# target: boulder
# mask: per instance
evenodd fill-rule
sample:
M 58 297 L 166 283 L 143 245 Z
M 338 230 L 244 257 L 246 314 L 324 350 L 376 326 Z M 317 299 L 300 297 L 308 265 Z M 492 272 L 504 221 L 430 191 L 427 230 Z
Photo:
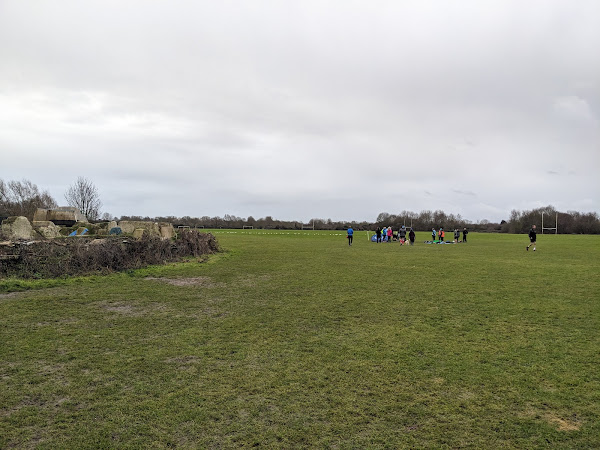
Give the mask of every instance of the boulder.
M 45 222 L 49 219 L 47 219 L 49 209 L 38 208 L 34 214 L 33 221 L 34 222 Z
M 60 228 L 51 221 L 34 221 L 33 226 L 36 231 L 45 238 L 49 239 L 56 238 L 61 236 L 60 232 Z
M 82 214 L 78 208 L 70 207 L 60 207 L 55 209 L 47 210 L 47 218 L 44 220 L 49 220 L 57 225 L 72 226 L 78 222 L 87 222 L 86 216 Z
M 7 235 L 9 239 L 14 240 L 27 240 L 35 238 L 35 233 L 31 224 L 27 218 L 22 216 L 13 216 L 8 218 L 3 221 L 1 227 L 3 234 Z
M 175 235 L 175 233 L 173 225 L 169 223 L 161 222 L 163 223 L 159 223 L 160 236 L 164 239 L 173 239 Z
M 154 222 L 146 221 L 120 221 L 118 225 L 121 229 L 123 233 L 130 234 L 134 233 L 135 229 L 143 229 L 147 231 L 153 235 L 160 236 L 159 224 Z

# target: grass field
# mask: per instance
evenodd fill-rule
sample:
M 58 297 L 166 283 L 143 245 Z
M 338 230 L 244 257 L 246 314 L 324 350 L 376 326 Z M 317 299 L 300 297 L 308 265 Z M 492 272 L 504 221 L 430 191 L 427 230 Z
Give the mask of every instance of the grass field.
M 538 250 L 526 252 L 527 236 L 470 234 L 468 245 L 424 245 L 429 233 L 418 233 L 415 247 L 370 243 L 365 233 L 357 233 L 351 248 L 342 233 L 308 232 L 214 231 L 225 251 L 202 263 L 194 261 L 109 276 L 35 282 L 0 281 L 0 448 L 171 447 L 228 448 L 233 447 L 304 448 L 600 448 L 600 236 L 538 236 Z

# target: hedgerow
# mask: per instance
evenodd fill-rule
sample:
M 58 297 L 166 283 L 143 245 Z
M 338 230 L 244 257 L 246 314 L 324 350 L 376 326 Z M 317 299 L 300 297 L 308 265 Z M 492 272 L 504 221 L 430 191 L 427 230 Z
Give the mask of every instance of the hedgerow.
M 182 231 L 176 240 L 167 240 L 145 233 L 140 240 L 127 237 L 110 237 L 99 239 L 81 237 L 18 243 L 0 248 L 0 277 L 14 276 L 24 278 L 51 278 L 98 273 L 106 273 L 136 269 L 147 266 L 177 261 L 187 257 L 195 257 L 214 253 L 219 251 L 218 243 L 212 234 L 193 231 Z

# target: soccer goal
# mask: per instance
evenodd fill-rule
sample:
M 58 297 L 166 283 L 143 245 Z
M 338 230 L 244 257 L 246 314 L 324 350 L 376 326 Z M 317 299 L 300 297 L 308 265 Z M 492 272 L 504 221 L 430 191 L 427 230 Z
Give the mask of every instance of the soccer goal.
M 182 231 L 185 230 L 189 230 L 191 229 L 190 226 L 181 226 L 181 225 L 177 227 L 179 231 L 180 230 Z
M 314 230 L 314 225 L 302 225 L 302 230 Z
M 558 212 L 556 213 L 555 218 L 555 227 L 544 227 L 544 212 L 542 212 L 541 217 L 541 226 L 542 234 L 544 234 L 544 230 L 554 230 L 556 235 L 557 233 L 558 235 Z
M 248 225 L 244 225 L 243 228 L 244 229 L 253 229 L 253 226 Z

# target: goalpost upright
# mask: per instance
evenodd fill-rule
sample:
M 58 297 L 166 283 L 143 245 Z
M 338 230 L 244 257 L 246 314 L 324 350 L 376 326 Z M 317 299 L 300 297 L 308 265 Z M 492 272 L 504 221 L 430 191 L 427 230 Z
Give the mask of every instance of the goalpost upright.
M 555 230 L 555 234 L 558 234 L 558 212 L 556 212 L 555 221 L 555 227 L 544 227 L 544 212 L 542 212 L 542 218 L 541 216 L 542 226 L 541 225 L 542 234 L 544 234 L 544 230 Z

